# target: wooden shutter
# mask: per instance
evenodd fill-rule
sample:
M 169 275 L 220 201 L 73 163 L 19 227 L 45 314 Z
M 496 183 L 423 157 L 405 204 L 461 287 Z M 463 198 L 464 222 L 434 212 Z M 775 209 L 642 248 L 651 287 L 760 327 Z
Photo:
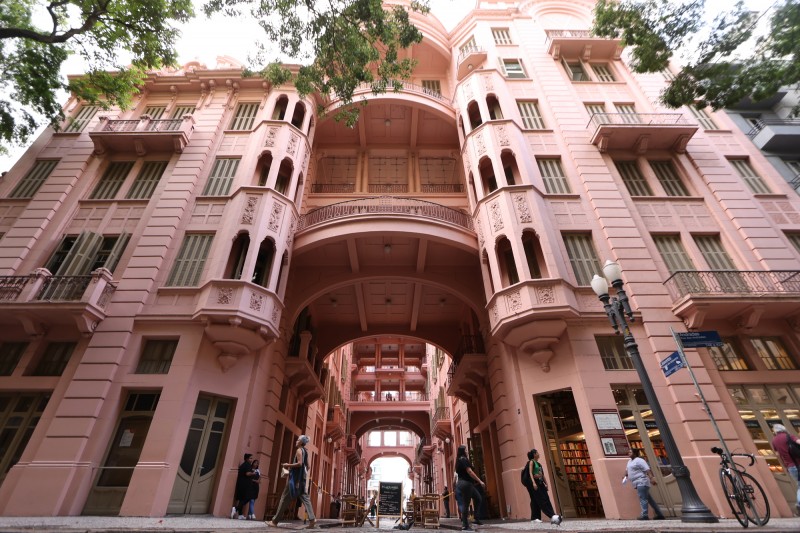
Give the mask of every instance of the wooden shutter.
M 113 199 L 116 195 L 121 187 L 134 164 L 133 162 L 113 162 L 108 167 L 90 196 L 90 199 Z
M 688 106 L 689 110 L 702 127 L 707 130 L 715 130 L 719 128 L 717 126 L 708 114 L 704 109 L 700 109 L 694 106 Z
M 230 128 L 232 130 L 248 130 L 252 129 L 253 122 L 257 113 L 259 104 L 257 103 L 244 103 L 239 105 Z
M 216 160 L 213 167 L 205 188 L 202 195 L 215 196 L 223 196 L 228 194 L 239 163 L 240 159 L 228 158 L 221 158 Z
M 58 270 L 54 275 L 59 276 L 73 276 L 88 275 L 96 254 L 103 242 L 103 236 L 87 230 L 82 232 L 78 237 Z
M 138 174 L 127 195 L 127 199 L 150 199 L 167 166 L 168 162 L 164 161 L 149 161 L 144 163 Z
M 736 170 L 753 193 L 758 194 L 768 194 L 772 192 L 761 177 L 757 175 L 747 160 L 741 159 L 734 159 L 729 161 Z
M 621 176 L 623 181 L 631 196 L 653 196 L 653 193 L 649 185 L 640 171 L 637 165 L 634 161 L 615 161 L 615 165 Z
M 688 190 L 682 182 L 674 166 L 671 161 L 649 161 L 650 165 L 668 196 L 689 196 Z
M 196 286 L 199 281 L 213 238 L 213 234 L 190 234 L 185 236 L 175 263 L 167 283 L 168 286 Z
M 567 251 L 578 285 L 589 285 L 594 275 L 600 273 L 601 269 L 596 253 L 593 246 L 591 235 L 583 234 L 564 234 L 564 240 Z
M 546 192 L 550 194 L 569 194 L 571 190 L 564 174 L 560 159 L 549 158 L 547 159 L 537 159 L 537 163 L 545 185 Z
M 121 256 L 124 252 L 131 236 L 130 233 L 123 232 L 118 236 L 103 265 L 103 267 L 113 272 L 117 265 Z
M 78 132 L 82 131 L 95 115 L 100 108 L 96 106 L 83 106 L 69 124 L 65 131 L 68 132 Z
M 38 160 L 12 191 L 9 196 L 11 198 L 32 198 L 57 165 L 60 160 Z
M 695 266 L 682 245 L 679 235 L 658 235 L 653 237 L 655 243 L 658 250 L 668 269 L 671 274 L 680 270 L 687 270 L 692 271 L 696 270 Z
M 517 103 L 525 129 L 544 129 L 544 124 L 536 101 L 518 101 Z
M 162 118 L 166 110 L 166 106 L 147 106 L 141 115 L 147 115 L 154 120 L 158 120 Z
M 613 74 L 607 64 L 596 64 L 592 65 L 592 69 L 600 82 L 614 82 L 615 80 Z

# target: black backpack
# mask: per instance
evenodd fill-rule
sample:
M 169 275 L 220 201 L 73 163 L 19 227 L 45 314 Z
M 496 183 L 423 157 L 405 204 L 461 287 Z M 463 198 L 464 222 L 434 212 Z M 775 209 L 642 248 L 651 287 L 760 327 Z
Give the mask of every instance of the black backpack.
M 787 446 L 788 452 L 793 461 L 796 465 L 800 465 L 800 444 L 795 440 L 786 432 L 787 438 Z
M 521 483 L 526 487 L 533 487 L 533 481 L 530 474 L 529 466 L 529 462 L 527 462 L 521 472 Z

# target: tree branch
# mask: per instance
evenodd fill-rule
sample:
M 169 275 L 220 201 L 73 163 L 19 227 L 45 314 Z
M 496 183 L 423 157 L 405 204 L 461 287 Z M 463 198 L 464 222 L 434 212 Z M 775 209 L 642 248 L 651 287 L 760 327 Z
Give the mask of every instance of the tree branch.
M 21 38 L 47 44 L 56 44 L 63 43 L 76 35 L 85 33 L 91 29 L 100 19 L 102 15 L 106 14 L 109 0 L 101 4 L 97 4 L 95 10 L 89 13 L 83 24 L 79 27 L 70 29 L 61 34 L 56 34 L 56 27 L 51 34 L 45 34 L 24 28 L 0 28 L 0 39 L 17 38 Z M 54 12 L 51 8 L 60 4 L 54 3 L 47 7 L 56 25 L 56 16 Z

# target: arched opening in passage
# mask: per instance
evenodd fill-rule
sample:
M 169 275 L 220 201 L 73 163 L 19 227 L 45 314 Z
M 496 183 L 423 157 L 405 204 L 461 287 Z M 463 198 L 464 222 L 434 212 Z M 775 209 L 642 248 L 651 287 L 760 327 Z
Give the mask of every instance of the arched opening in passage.
M 285 288 L 286 284 L 286 280 L 285 278 L 287 274 L 285 267 L 288 265 L 289 259 L 288 253 L 286 250 L 282 255 L 277 284 L 275 292 L 282 298 L 284 296 L 282 292 Z
M 293 161 L 289 158 L 284 158 L 279 168 L 275 186 L 275 190 L 281 194 L 285 195 L 290 182 L 293 171 Z
M 465 130 L 463 118 L 459 116 L 458 121 L 458 127 L 462 135 L 462 140 L 466 138 L 466 130 Z
M 266 238 L 260 244 L 252 279 L 252 282 L 262 287 L 269 288 L 269 283 L 270 275 L 274 261 L 276 250 L 275 242 L 272 239 Z
M 538 237 L 534 231 L 530 230 L 524 230 L 522 237 L 522 243 L 530 273 L 532 279 L 540 279 L 549 277 L 546 266 L 542 249 Z
M 483 123 L 479 107 L 477 102 L 473 100 L 468 104 L 467 108 L 467 112 L 472 130 L 476 129 L 479 126 Z
M 484 271 L 484 275 L 485 279 L 489 282 L 490 290 L 492 294 L 495 292 L 494 282 L 492 276 L 491 268 L 487 251 L 483 249 L 481 256 L 481 266 Z
M 519 282 L 518 272 L 516 266 L 512 247 L 510 242 L 506 237 L 502 237 L 498 242 L 496 247 L 501 278 L 504 287 L 510 286 Z
M 501 153 L 501 164 L 502 164 L 507 185 L 511 186 L 522 183 L 519 170 L 514 154 L 507 150 Z
M 498 186 L 491 160 L 487 157 L 484 157 L 479 163 L 479 169 L 484 195 L 497 190 Z
M 257 185 L 262 187 L 266 186 L 269 176 L 273 161 L 272 153 L 268 152 L 261 156 L 257 164 L 256 173 L 258 177 Z
M 301 102 L 297 102 L 293 111 L 291 122 L 292 125 L 301 130 L 303 125 L 305 114 L 305 107 Z
M 502 108 L 498 99 L 494 94 L 490 94 L 486 96 L 487 108 L 488 106 L 490 120 L 502 120 L 503 118 Z
M 230 253 L 225 267 L 224 276 L 225 279 L 241 279 L 244 266 L 249 247 L 250 241 L 249 233 L 242 232 L 237 235 L 232 244 Z
M 288 97 L 285 95 L 281 95 L 277 100 L 271 117 L 273 121 L 274 120 L 284 120 L 286 112 L 288 105 Z
M 293 200 L 295 204 L 299 206 L 302 194 L 304 181 L 304 177 L 302 173 L 301 173 L 298 178 L 297 184 L 295 188 L 294 196 Z

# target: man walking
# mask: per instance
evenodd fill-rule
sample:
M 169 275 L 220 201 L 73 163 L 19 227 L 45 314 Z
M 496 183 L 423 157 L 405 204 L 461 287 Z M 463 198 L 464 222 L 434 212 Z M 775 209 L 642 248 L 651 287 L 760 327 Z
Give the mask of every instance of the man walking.
M 278 527 L 278 521 L 285 511 L 290 501 L 295 497 L 301 501 L 305 508 L 309 523 L 305 529 L 314 529 L 316 526 L 316 519 L 308 493 L 310 482 L 307 478 L 308 466 L 308 456 L 305 446 L 310 440 L 306 435 L 302 435 L 297 438 L 296 444 L 295 461 L 292 463 L 283 463 L 282 466 L 290 469 L 290 473 L 289 478 L 280 499 L 276 513 L 272 519 L 267 524 L 274 527 Z
M 449 501 L 450 497 L 450 493 L 447 486 L 445 486 L 443 492 L 442 496 L 443 506 L 446 514 L 445 515 L 446 518 L 450 518 L 450 506 Z
M 772 429 L 775 434 L 771 444 L 778 455 L 782 463 L 786 468 L 793 481 L 798 484 L 795 507 L 798 514 L 800 514 L 800 480 L 798 477 L 798 465 L 792 457 L 789 451 L 789 441 L 800 443 L 800 438 L 791 436 L 783 425 L 779 424 L 775 424 Z

